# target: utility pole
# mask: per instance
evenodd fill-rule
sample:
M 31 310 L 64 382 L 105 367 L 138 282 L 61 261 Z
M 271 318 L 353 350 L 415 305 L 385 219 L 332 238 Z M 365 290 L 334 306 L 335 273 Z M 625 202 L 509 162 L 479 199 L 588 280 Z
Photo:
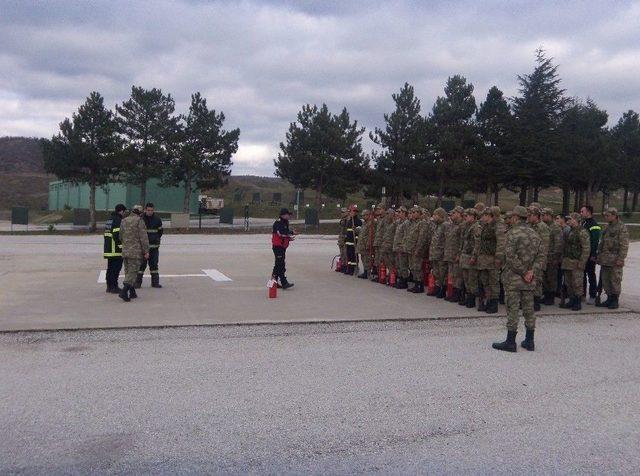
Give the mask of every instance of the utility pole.
M 296 192 L 296 220 L 299 220 L 300 199 L 300 189 L 297 189 Z

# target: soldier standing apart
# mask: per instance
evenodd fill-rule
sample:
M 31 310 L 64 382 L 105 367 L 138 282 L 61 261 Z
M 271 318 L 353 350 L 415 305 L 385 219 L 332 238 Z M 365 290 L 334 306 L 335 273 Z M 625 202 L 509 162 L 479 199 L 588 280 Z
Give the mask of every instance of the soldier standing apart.
M 106 292 L 115 294 L 121 291 L 118 285 L 118 280 L 123 261 L 122 256 L 122 249 L 120 235 L 120 226 L 123 215 L 126 210 L 125 204 L 117 204 L 114 211 L 105 224 L 103 257 L 107 260 L 106 281 L 107 287 Z
M 357 232 L 362 226 L 362 221 L 358 216 L 358 209 L 356 205 L 350 205 L 345 238 L 345 243 L 347 258 L 347 268 L 346 275 L 354 275 L 358 268 L 356 249 L 356 242 Z
M 463 207 L 457 206 L 452 211 L 450 217 L 450 222 L 446 230 L 445 237 L 444 254 L 443 258 L 447 266 L 447 271 L 453 282 L 453 295 L 445 299 L 450 302 L 459 302 L 462 285 L 462 280 L 459 261 L 460 256 L 461 232 L 463 228 L 462 223 L 462 215 L 464 211 Z
M 400 206 L 397 212 L 397 222 L 395 234 L 393 242 L 393 250 L 397 272 L 396 289 L 407 289 L 407 281 L 409 274 L 409 269 L 408 256 L 405 249 L 405 237 L 409 227 L 410 223 L 407 217 L 407 209 L 403 206 Z
M 561 264 L 564 274 L 564 280 L 570 300 L 559 307 L 563 308 L 569 308 L 575 311 L 581 310 L 581 298 L 583 294 L 583 278 L 585 267 L 590 255 L 590 242 L 588 233 L 580 224 L 581 216 L 577 213 L 571 213 L 567 222 L 571 229 L 565 243 L 563 254 L 563 259 Z
M 534 207 L 529 207 L 528 211 L 529 215 L 527 220 L 530 225 L 539 236 L 541 239 L 541 246 L 540 251 L 543 255 L 543 261 L 540 270 L 541 275 L 536 275 L 536 288 L 534 294 L 534 310 L 540 312 L 543 293 L 544 272 L 546 269 L 548 252 L 549 248 L 550 234 L 548 226 L 542 221 L 540 208 Z
M 373 219 L 373 214 L 370 210 L 365 209 L 362 214 L 363 225 L 357 233 L 356 252 L 358 254 L 363 265 L 363 272 L 357 276 L 358 278 L 367 279 L 371 268 L 371 258 L 373 231 L 374 222 Z
M 582 225 L 589 235 L 590 241 L 590 254 L 584 270 L 583 287 L 583 295 L 586 296 L 587 288 L 587 280 L 588 282 L 588 297 L 585 302 L 590 305 L 594 305 L 597 292 L 597 280 L 595 271 L 595 267 L 597 259 L 597 251 L 601 232 L 601 228 L 593 217 L 593 209 L 592 205 L 582 206 L 580 213 L 583 220 Z
M 444 259 L 445 233 L 449 224 L 446 211 L 442 208 L 437 208 L 433 214 L 433 221 L 434 227 L 429 249 L 429 259 L 435 280 L 435 291 L 434 295 L 438 298 L 444 298 L 446 295 L 446 281 L 447 265 Z
M 525 320 L 526 338 L 521 342 L 522 347 L 530 351 L 535 350 L 534 339 L 535 325 L 536 321 L 533 304 L 535 285 L 535 276 L 542 268 L 543 255 L 540 251 L 541 240 L 537 233 L 526 224 L 528 214 L 526 208 L 516 205 L 510 218 L 512 225 L 506 235 L 505 250 L 505 264 L 502 276 L 505 289 L 505 298 L 507 310 L 507 336 L 504 342 L 493 343 L 492 348 L 499 350 L 513 352 L 518 351 L 515 339 L 518 331 L 519 313 L 521 308 Z
M 558 272 L 560 268 L 560 263 L 562 259 L 563 241 L 563 235 L 561 227 L 554 220 L 553 210 L 545 207 L 542 211 L 542 219 L 549 229 L 549 241 L 547 257 L 547 262 L 544 274 L 543 287 L 544 305 L 554 305 L 555 297 L 558 286 Z
M 479 238 L 481 230 L 480 224 L 477 220 L 478 213 L 475 208 L 470 208 L 465 211 L 464 217 L 465 223 L 464 230 L 461 242 L 460 259 L 460 266 L 462 273 L 465 292 L 466 295 L 465 304 L 467 308 L 474 308 L 476 304 L 476 296 L 478 292 L 478 272 L 474 262 L 474 251 L 476 242 Z
M 394 240 L 396 228 L 395 210 L 393 208 L 389 208 L 384 219 L 386 222 L 380 248 L 382 259 L 387 269 L 387 285 L 389 282 L 389 277 L 392 269 L 394 268 L 395 264 L 393 249 Z
M 295 286 L 286 279 L 286 250 L 291 242 L 295 237 L 295 232 L 289 229 L 289 222 L 291 215 L 287 208 L 280 209 L 280 217 L 274 223 L 272 229 L 272 250 L 274 254 L 275 261 L 272 273 L 273 278 L 280 281 L 281 289 L 287 289 Z
M 340 272 L 346 273 L 347 265 L 347 259 L 346 252 L 345 239 L 348 217 L 348 210 L 343 207 L 341 211 L 339 226 L 340 228 L 338 236 L 338 244 L 340 255 L 341 268 Z M 337 267 L 335 271 L 338 271 Z
M 375 214 L 377 219 L 376 224 L 373 243 L 374 251 L 374 268 L 371 277 L 371 281 L 376 281 L 378 276 L 380 265 L 382 261 L 382 257 L 380 249 L 384 233 L 384 227 L 386 226 L 385 213 L 386 210 L 384 204 L 380 203 L 375 210 Z
M 487 208 L 482 213 L 481 219 L 482 223 L 480 234 L 476 242 L 472 264 L 475 264 L 478 270 L 479 285 L 483 292 L 483 296 L 479 296 L 480 301 L 478 307 L 478 311 L 483 311 L 490 314 L 497 313 L 498 309 L 499 287 L 498 274 L 504 260 L 504 255 L 503 240 L 498 240 L 498 231 L 495 218 L 491 210 Z
M 149 257 L 143 261 L 140 267 L 134 288 L 140 288 L 142 284 L 144 272 L 148 261 L 151 277 L 152 287 L 157 288 L 163 287 L 159 283 L 159 273 L 158 269 L 159 257 L 159 249 L 163 232 L 163 226 L 162 221 L 159 216 L 155 215 L 154 210 L 154 204 L 149 202 L 145 206 L 145 211 L 143 217 L 147 231 L 149 242 Z
M 123 263 L 125 271 L 125 278 L 123 283 L 123 287 L 118 296 L 126 302 L 129 302 L 131 298 L 137 297 L 134 287 L 142 261 L 149 258 L 149 242 L 145 222 L 141 217 L 142 211 L 142 205 L 135 205 L 132 213 L 121 221 L 120 230 L 120 237 L 122 244 L 122 249 Z
M 623 269 L 627 255 L 629 244 L 629 236 L 627 228 L 619 219 L 618 211 L 614 208 L 610 208 L 605 212 L 604 217 L 608 224 L 602 233 L 597 256 L 597 262 L 601 267 L 601 273 L 602 285 L 607 295 L 607 300 L 598 304 L 599 307 L 607 307 L 610 309 L 617 309 L 619 306 L 619 298 L 621 291 L 621 284 L 623 273 Z

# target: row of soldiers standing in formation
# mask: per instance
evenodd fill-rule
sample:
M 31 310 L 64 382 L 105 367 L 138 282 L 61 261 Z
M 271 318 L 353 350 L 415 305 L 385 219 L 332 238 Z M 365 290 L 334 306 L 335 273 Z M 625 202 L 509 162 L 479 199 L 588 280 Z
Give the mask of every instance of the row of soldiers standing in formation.
M 534 310 L 539 310 L 541 304 L 553 305 L 559 288 L 564 287 L 568 300 L 562 299 L 561 307 L 580 311 L 583 292 L 583 275 L 591 253 L 590 236 L 583 226 L 580 214 L 573 213 L 567 217 L 554 216 L 553 211 L 534 203 L 527 208 L 518 206 L 503 216 L 499 207 L 486 207 L 480 203 L 466 210 L 458 206 L 448 213 L 440 207 L 432 213 L 420 207 L 387 209 L 382 203 L 372 210 L 365 210 L 361 221 L 356 207 L 351 207 L 342 218 L 339 244 L 341 251 L 342 273 L 354 275 L 358 268 L 358 256 L 365 270 L 357 277 L 379 281 L 379 273 L 389 270 L 388 274 L 396 277 L 394 287 L 414 293 L 423 293 L 430 272 L 434 284 L 431 294 L 473 309 L 477 303 L 479 312 L 496 313 L 506 294 L 510 333 L 516 331 L 518 308 L 509 313 L 508 282 L 518 267 L 512 289 L 525 287 L 524 302 L 531 296 L 531 313 L 527 312 L 528 302 L 520 303 L 533 348 Z M 628 247 L 628 232 L 614 208 L 606 210 L 605 217 L 609 224 L 598 243 L 598 262 L 601 266 L 601 281 L 608 299 L 598 305 L 617 309 L 624 263 Z M 524 275 L 530 268 L 533 274 L 527 283 Z M 511 234 L 512 241 L 510 250 L 507 242 Z M 453 289 L 447 297 L 447 286 Z M 523 259 L 530 261 L 525 267 Z

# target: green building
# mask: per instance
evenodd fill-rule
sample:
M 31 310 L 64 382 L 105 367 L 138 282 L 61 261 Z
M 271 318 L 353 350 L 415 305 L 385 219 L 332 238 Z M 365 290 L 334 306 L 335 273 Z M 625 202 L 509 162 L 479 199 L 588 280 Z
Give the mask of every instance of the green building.
M 65 181 L 54 181 L 49 184 L 48 210 L 52 211 L 65 209 L 65 205 L 72 208 L 89 208 L 89 184 L 80 184 L 76 185 Z M 140 186 L 121 183 L 111 183 L 103 187 L 98 187 L 96 191 L 96 210 L 112 210 L 117 203 L 122 203 L 129 207 L 140 203 Z M 160 212 L 183 212 L 184 189 L 180 187 L 160 187 L 158 179 L 151 179 L 147 182 L 146 201 L 154 203 L 156 210 Z M 191 194 L 190 205 L 190 212 L 194 214 L 198 213 L 198 201 L 199 189 L 194 189 Z

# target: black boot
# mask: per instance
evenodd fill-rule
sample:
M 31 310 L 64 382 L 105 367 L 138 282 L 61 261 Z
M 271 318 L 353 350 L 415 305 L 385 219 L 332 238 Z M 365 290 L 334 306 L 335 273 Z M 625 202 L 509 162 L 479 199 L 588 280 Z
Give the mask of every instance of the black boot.
M 129 295 L 130 299 L 134 299 L 138 297 L 136 292 L 134 288 L 130 286 L 129 287 Z
M 290 288 L 294 286 L 294 284 L 289 282 L 288 281 L 286 277 L 282 277 L 281 280 L 282 289 L 285 290 Z
M 486 300 L 483 298 L 479 297 L 478 308 L 476 309 L 480 312 L 486 312 Z
M 529 351 L 534 351 L 535 349 L 534 338 L 534 332 L 536 332 L 532 329 L 526 329 L 526 335 L 525 339 L 521 342 L 521 346 Z
M 130 287 L 130 285 L 126 283 L 125 283 L 120 293 L 119 292 L 119 297 L 125 301 L 125 302 L 129 302 L 130 300 L 128 291 Z
M 484 311 L 488 314 L 493 314 L 498 312 L 498 299 L 490 299 L 486 307 L 486 311 Z
M 141 287 L 143 280 L 143 274 L 138 273 L 136 280 L 134 283 L 133 287 L 137 289 L 141 288 Z
M 157 272 L 151 274 L 152 287 L 155 288 L 162 288 L 162 287 L 159 282 L 159 275 Z
M 581 297 L 579 296 L 577 296 L 573 298 L 573 300 L 571 308 L 572 311 L 578 311 L 582 310 L 581 301 Z
M 476 304 L 476 299 L 475 295 L 471 294 L 467 294 L 466 298 L 466 302 L 465 304 L 467 308 L 475 308 Z
M 364 270 L 360 275 L 359 273 L 358 278 L 363 279 L 368 279 L 369 276 L 368 271 L 369 270 Z
M 537 312 L 541 310 L 541 305 L 540 301 L 541 301 L 540 297 L 536 296 L 534 296 L 534 311 Z
M 424 285 L 423 283 L 419 281 L 420 282 L 416 282 L 414 287 L 412 289 L 408 290 L 410 292 L 419 294 L 420 293 L 424 293 Z
M 433 293 L 434 294 L 429 294 L 436 297 L 438 297 L 440 295 L 441 289 L 440 287 L 436 285 L 434 288 Z
M 464 288 L 459 290 L 458 299 L 458 305 L 463 306 L 467 305 L 466 304 L 466 294 Z
M 544 292 L 544 299 L 543 303 L 546 305 L 550 306 L 554 305 L 555 299 L 554 293 L 550 292 L 546 292 L 545 294 Z
M 397 282 L 396 283 L 396 288 L 399 289 L 407 289 L 408 285 L 407 284 L 407 280 L 404 278 L 398 278 Z
M 446 286 L 442 286 L 439 288 L 439 292 L 436 295 L 437 298 L 442 299 L 446 297 Z
M 416 285 L 415 281 L 408 279 L 407 282 L 407 292 L 412 292 L 412 290 L 415 286 Z
M 515 340 L 517 333 L 516 331 L 508 331 L 506 339 L 504 342 L 497 342 L 492 344 L 493 349 L 511 352 L 517 352 L 517 346 Z
M 608 306 L 607 304 L 608 309 L 617 309 L 619 308 L 619 304 L 618 299 L 619 301 L 618 295 L 611 295 L 610 298 L 606 299 L 609 301 Z
M 573 297 L 569 297 L 569 298 L 559 304 L 559 307 L 565 309 L 571 309 L 573 305 L 574 298 Z
M 355 267 L 352 265 L 348 265 L 346 268 L 345 274 L 348 275 L 353 276 L 355 273 Z

